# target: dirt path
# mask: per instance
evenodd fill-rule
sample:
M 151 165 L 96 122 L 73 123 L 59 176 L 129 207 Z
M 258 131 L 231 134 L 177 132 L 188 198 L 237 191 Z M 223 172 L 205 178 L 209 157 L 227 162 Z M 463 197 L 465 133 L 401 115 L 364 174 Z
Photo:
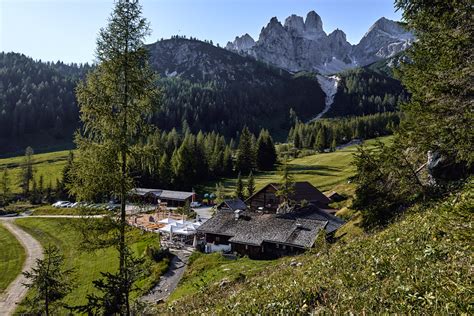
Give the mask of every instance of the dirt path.
M 175 255 L 170 263 L 170 266 L 168 270 L 165 274 L 161 276 L 158 285 L 153 288 L 150 293 L 141 298 L 144 302 L 156 303 L 165 300 L 174 290 L 177 286 L 183 275 L 188 259 L 190 255 L 190 252 L 186 251 L 170 250 Z
M 40 243 L 30 235 L 21 229 L 13 223 L 14 218 L 2 218 L 0 223 L 14 235 L 24 248 L 26 253 L 26 256 L 22 271 L 27 271 L 34 267 L 37 258 L 42 258 L 43 249 Z M 0 315 L 12 315 L 16 308 L 16 304 L 21 302 L 26 295 L 27 289 L 23 284 L 27 281 L 21 273 L 8 287 L 2 295 L 0 295 Z

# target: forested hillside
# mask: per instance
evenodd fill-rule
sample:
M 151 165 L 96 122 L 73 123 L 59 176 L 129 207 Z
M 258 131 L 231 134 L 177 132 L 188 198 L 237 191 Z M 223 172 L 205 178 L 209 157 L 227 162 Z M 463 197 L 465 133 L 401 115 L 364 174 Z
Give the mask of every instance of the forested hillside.
M 0 154 L 10 150 L 16 150 L 28 145 L 28 140 L 32 140 L 43 145 L 71 142 L 73 130 L 78 127 L 78 109 L 74 90 L 78 79 L 83 78 L 84 74 L 90 67 L 86 65 L 66 65 L 60 62 L 56 63 L 45 63 L 31 59 L 23 55 L 12 53 L 0 53 Z
M 288 72 L 198 40 L 174 37 L 168 40 L 162 40 L 147 46 L 150 56 L 150 65 L 160 76 L 158 84 L 161 90 L 161 100 L 154 104 L 153 122 L 163 130 L 189 128 L 193 133 L 215 131 L 229 138 L 236 138 L 240 130 L 246 125 L 254 134 L 264 127 L 278 140 L 285 140 L 289 130 L 294 123 L 290 116 L 304 122 L 323 111 L 325 95 L 313 73 L 292 74 Z M 0 154 L 23 150 L 29 144 L 39 151 L 51 146 L 72 145 L 72 133 L 79 125 L 75 91 L 78 80 L 82 80 L 91 66 L 85 65 L 40 62 L 17 53 L 0 53 Z M 350 71 L 342 74 L 342 81 L 332 107 L 325 117 L 361 115 L 397 110 L 399 102 L 406 100 L 406 94 L 398 81 L 368 68 Z
M 340 75 L 342 79 L 340 83 L 331 108 L 325 116 L 330 117 L 373 114 L 375 113 L 396 111 L 400 104 L 408 100 L 408 94 L 403 87 L 401 82 L 388 75 L 383 73 L 380 69 L 373 69 L 377 66 L 381 67 L 387 65 L 378 63 L 379 65 L 370 66 L 346 71 Z M 389 71 L 385 67 L 384 71 Z

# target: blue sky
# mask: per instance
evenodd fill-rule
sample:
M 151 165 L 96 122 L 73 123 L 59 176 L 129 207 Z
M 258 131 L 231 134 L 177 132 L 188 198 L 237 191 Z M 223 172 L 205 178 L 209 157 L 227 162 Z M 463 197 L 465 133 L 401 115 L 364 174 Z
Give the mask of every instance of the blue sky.
M 282 23 L 286 17 L 293 14 L 304 16 L 311 10 L 315 10 L 322 18 L 324 30 L 328 33 L 337 28 L 342 29 L 351 43 L 357 43 L 372 24 L 382 16 L 395 20 L 401 20 L 401 13 L 394 10 L 393 0 L 142 0 L 143 14 L 151 24 L 152 33 L 147 40 L 148 43 L 177 34 L 212 40 L 223 45 L 237 35 L 248 33 L 256 40 L 262 27 L 275 15 Z M 23 53 L 36 59 L 71 62 L 91 62 L 94 58 L 95 43 L 98 30 L 104 26 L 113 6 L 113 0 L 0 0 L 0 51 L 11 51 Z

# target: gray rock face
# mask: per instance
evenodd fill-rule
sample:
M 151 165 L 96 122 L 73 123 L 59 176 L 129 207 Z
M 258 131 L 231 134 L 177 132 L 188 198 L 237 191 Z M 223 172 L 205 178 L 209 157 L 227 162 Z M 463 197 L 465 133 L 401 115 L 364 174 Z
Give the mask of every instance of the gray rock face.
M 369 64 L 375 61 L 391 57 L 409 47 L 414 40 L 414 36 L 398 23 L 384 18 L 379 19 L 369 30 L 357 45 L 352 45 L 347 41 L 345 33 L 338 29 L 327 35 L 323 29 L 323 22 L 316 12 L 312 11 L 307 14 L 305 21 L 302 17 L 295 15 L 289 16 L 282 25 L 275 16 L 262 30 L 257 43 L 247 34 L 227 44 L 227 49 L 252 56 L 257 59 L 290 71 L 315 71 L 325 74 L 336 73 L 348 69 Z
M 246 52 L 247 51 L 255 45 L 255 42 L 253 38 L 247 33 L 243 35 L 239 37 L 239 36 L 236 37 L 233 42 L 228 42 L 225 48 L 232 51 L 242 52 Z

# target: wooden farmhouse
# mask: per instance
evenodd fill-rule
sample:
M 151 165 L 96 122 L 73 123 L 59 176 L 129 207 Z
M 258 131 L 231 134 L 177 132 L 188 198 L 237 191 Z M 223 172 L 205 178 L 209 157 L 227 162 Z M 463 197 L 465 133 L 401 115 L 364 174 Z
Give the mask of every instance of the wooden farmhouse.
M 275 213 L 282 201 L 280 199 L 276 194 L 278 190 L 278 184 L 274 183 L 269 183 L 246 200 L 246 204 L 253 210 L 262 210 L 266 212 Z M 291 199 L 297 203 L 301 203 L 303 201 L 322 207 L 327 207 L 331 200 L 315 187 L 308 182 L 296 182 L 294 186 L 294 193 Z
M 332 236 L 339 227 L 343 225 L 344 221 L 322 210 L 314 205 L 308 205 L 292 212 L 284 214 L 269 213 L 250 211 L 220 211 L 198 228 L 198 232 L 205 235 L 205 243 L 215 245 L 227 245 L 231 251 L 255 259 L 271 259 L 283 256 L 301 253 L 313 247 L 319 233 L 324 230 L 328 236 Z
M 167 206 L 176 207 L 184 206 L 188 202 L 192 202 L 195 197 L 195 193 L 191 192 L 176 191 L 157 189 L 140 188 L 136 188 L 131 191 L 131 198 L 134 200 L 149 204 L 160 204 L 166 203 Z

